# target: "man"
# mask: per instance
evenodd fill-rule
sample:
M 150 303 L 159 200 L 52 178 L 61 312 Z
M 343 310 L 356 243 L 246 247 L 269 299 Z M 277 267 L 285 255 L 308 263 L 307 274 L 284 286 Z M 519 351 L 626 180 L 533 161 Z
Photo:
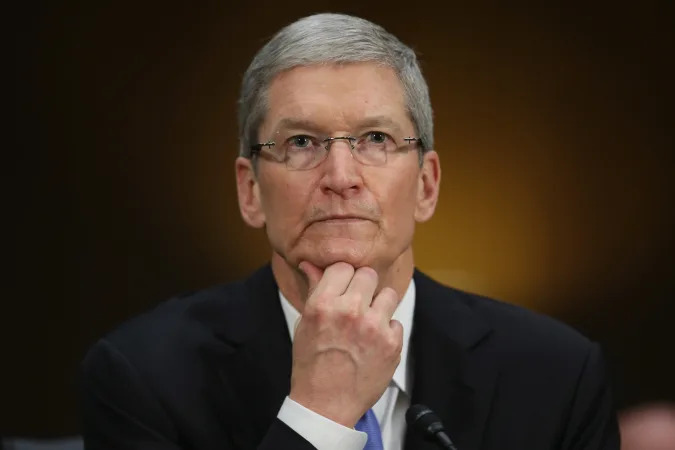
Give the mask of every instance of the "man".
M 560 323 L 522 309 L 444 287 L 415 270 L 411 244 L 416 223 L 432 217 L 439 192 L 440 162 L 434 149 L 432 115 L 428 91 L 413 51 L 380 27 L 360 18 L 322 13 L 299 20 L 278 32 L 257 54 L 244 76 L 239 111 L 241 149 L 235 165 L 240 211 L 247 225 L 265 229 L 272 249 L 271 263 L 243 282 L 221 286 L 170 301 L 123 326 L 94 345 L 83 364 L 83 412 L 86 448 L 221 449 L 437 449 L 404 423 L 409 405 L 424 403 L 439 416 L 458 449 L 618 449 L 617 427 L 599 347 Z

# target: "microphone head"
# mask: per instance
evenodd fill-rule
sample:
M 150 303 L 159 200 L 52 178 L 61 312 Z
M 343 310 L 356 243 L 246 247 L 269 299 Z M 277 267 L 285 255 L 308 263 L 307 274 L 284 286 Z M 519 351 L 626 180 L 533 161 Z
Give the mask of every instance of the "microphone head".
M 418 404 L 410 406 L 406 413 L 406 421 L 407 425 L 423 435 L 428 439 L 434 439 L 436 434 L 440 431 L 445 431 L 441 420 L 431 409 L 424 405 Z

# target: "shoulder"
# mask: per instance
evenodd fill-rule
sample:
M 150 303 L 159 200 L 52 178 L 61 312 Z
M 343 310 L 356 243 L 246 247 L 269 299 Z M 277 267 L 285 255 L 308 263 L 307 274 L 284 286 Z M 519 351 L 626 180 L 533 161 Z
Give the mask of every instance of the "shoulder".
M 161 376 L 161 372 L 169 371 L 178 375 L 184 368 L 197 366 L 205 348 L 218 346 L 220 351 L 228 351 L 227 340 L 218 338 L 220 328 L 236 335 L 242 322 L 241 318 L 248 314 L 248 293 L 244 282 L 236 282 L 212 287 L 202 290 L 174 297 L 161 303 L 151 310 L 143 313 L 126 321 L 104 336 L 90 348 L 84 361 L 84 368 L 107 367 L 112 364 L 128 366 L 143 376 Z
M 178 295 L 159 304 L 151 310 L 130 319 L 105 336 L 104 338 L 123 348 L 135 347 L 141 342 L 157 343 L 158 341 L 175 343 L 182 340 L 203 336 L 210 333 L 217 324 L 217 317 L 222 320 L 237 314 L 245 307 L 246 291 L 243 282 L 236 282 L 211 287 L 198 291 Z
M 221 285 L 175 297 L 161 303 L 151 310 L 128 320 L 100 339 L 90 348 L 79 368 L 78 379 L 82 401 L 94 409 L 105 405 L 106 410 L 132 411 L 136 414 L 143 410 L 151 423 L 161 411 L 168 411 L 172 418 L 185 419 L 184 411 L 192 411 L 191 420 L 210 420 L 208 412 L 213 395 L 226 395 L 213 387 L 222 384 L 222 370 L 236 358 L 237 351 L 247 339 L 259 332 L 261 326 L 258 318 L 261 308 L 274 304 L 276 288 L 270 269 L 263 268 L 244 281 Z M 160 422 L 154 428 L 160 430 L 163 426 Z
M 456 297 L 474 312 L 486 321 L 492 329 L 495 336 L 506 347 L 511 347 L 536 351 L 544 346 L 549 350 L 554 349 L 561 350 L 582 350 L 587 349 L 591 342 L 588 338 L 569 325 L 553 317 L 516 305 L 474 294 L 459 292 Z
M 509 359 L 516 364 L 523 361 L 549 362 L 554 366 L 569 364 L 582 365 L 595 346 L 593 342 L 574 328 L 553 317 L 518 306 L 476 294 L 463 291 L 443 285 L 418 272 L 415 282 L 425 291 L 429 292 L 433 302 L 437 304 L 442 302 L 453 306 L 448 309 L 438 308 L 460 316 L 456 321 L 478 324 L 486 330 L 482 339 L 502 359 Z

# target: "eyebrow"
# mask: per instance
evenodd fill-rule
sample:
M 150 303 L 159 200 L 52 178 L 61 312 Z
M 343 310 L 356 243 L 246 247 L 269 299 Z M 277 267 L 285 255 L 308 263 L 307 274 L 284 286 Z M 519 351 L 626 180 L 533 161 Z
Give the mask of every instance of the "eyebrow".
M 360 121 L 356 124 L 358 129 L 383 127 L 387 127 L 399 132 L 402 130 L 399 124 L 387 116 L 371 116 Z M 324 128 L 310 119 L 288 118 L 284 118 L 278 124 L 277 129 L 305 129 L 318 131 Z
M 316 123 L 311 120 L 307 119 L 288 118 L 284 118 L 278 123 L 277 129 L 304 129 L 319 130 L 321 127 Z
M 389 117 L 387 116 L 372 116 L 374 117 L 369 117 L 360 122 L 359 125 L 360 128 L 368 128 L 387 127 L 399 132 L 401 131 L 400 125 Z

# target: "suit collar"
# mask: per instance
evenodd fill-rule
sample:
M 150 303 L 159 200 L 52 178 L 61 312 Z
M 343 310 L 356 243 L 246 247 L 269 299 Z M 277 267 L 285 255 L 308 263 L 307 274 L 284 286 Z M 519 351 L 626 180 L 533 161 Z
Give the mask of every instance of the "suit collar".
M 221 301 L 222 306 L 212 319 L 214 333 L 218 340 L 216 345 L 205 351 L 220 380 L 213 392 L 209 393 L 225 427 L 234 431 L 232 437 L 237 448 L 247 448 L 264 434 L 276 417 L 285 397 L 289 393 L 292 358 L 291 344 L 288 331 L 278 299 L 277 286 L 270 266 L 266 265 L 242 283 L 236 283 Z
M 468 295 L 441 285 L 417 271 L 414 275 L 417 288 L 417 299 L 411 340 L 413 360 L 413 389 L 411 404 L 421 403 L 431 408 L 440 416 L 450 436 L 459 448 L 479 449 L 488 417 L 498 372 L 493 358 L 482 344 L 489 339 L 492 329 L 484 319 L 473 311 L 467 302 Z M 438 448 L 433 444 L 426 442 L 409 430 L 406 437 L 406 449 L 430 450 Z
M 247 291 L 245 300 L 250 307 L 251 314 L 248 326 L 249 334 L 241 334 L 245 339 L 240 346 L 238 351 L 246 361 L 257 369 L 259 378 L 265 381 L 265 385 L 257 387 L 258 392 L 265 391 L 266 395 L 260 397 L 271 399 L 272 408 L 269 412 L 271 418 L 275 417 L 283 400 L 290 390 L 290 381 L 292 358 L 292 347 L 288 329 L 286 325 L 278 298 L 278 288 L 270 266 L 266 266 L 254 273 L 245 283 Z M 254 372 L 248 375 L 256 375 Z

